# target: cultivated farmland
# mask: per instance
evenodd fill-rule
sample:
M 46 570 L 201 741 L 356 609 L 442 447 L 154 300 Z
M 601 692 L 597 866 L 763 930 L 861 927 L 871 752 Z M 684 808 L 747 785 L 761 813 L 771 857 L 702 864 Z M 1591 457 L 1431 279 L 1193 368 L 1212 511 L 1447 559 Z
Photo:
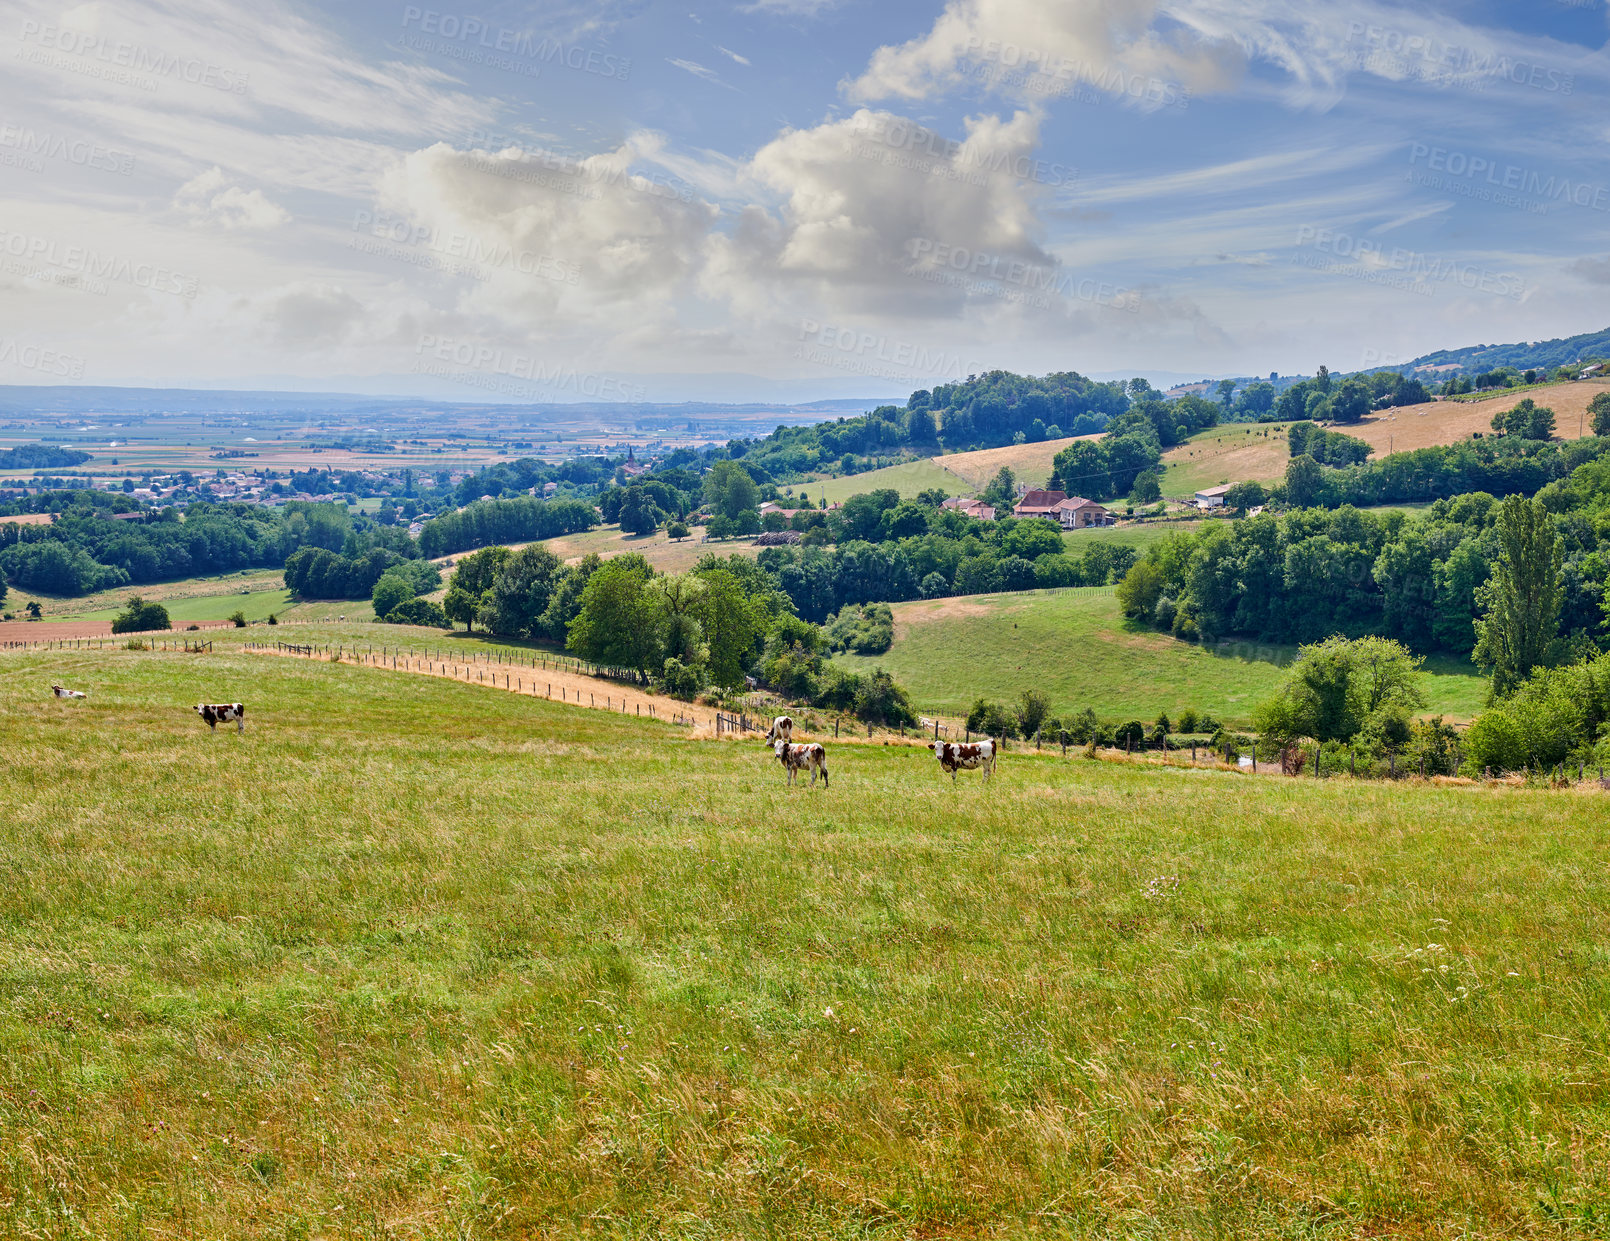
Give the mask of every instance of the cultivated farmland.
M 1607 832 L 1599 794 L 1262 779 L 1007 753 L 995 782 L 950 784 L 917 747 L 834 746 L 831 791 L 789 790 L 762 748 L 688 739 L 680 730 L 402 673 L 236 654 L 159 656 L 122 652 L 0 655 L 0 745 L 31 760 L 0 766 L 0 978 L 0 1158 L 6 1171 L 0 1215 L 10 1236 L 539 1236 L 1151 1235 L 1161 1237 L 1588 1235 L 1610 1195 L 1610 1080 L 1601 1055 L 1610 1000 L 1598 945 L 1610 937 Z M 185 704 L 217 697 L 251 704 L 246 734 L 208 733 Z M 51 680 L 90 688 L 87 704 L 41 697 Z

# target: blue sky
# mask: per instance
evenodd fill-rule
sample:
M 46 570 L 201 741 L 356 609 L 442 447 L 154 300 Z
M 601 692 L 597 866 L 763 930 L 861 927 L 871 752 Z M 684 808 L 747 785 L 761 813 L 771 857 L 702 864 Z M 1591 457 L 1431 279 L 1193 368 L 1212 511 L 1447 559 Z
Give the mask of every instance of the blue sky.
M 1255 0 L 965 0 L 944 4 L 764 0 L 695 8 L 661 3 L 304 4 L 273 0 L 92 0 L 89 4 L 13 4 L 0 21 L 0 381 L 330 388 L 477 400 L 789 400 L 894 394 L 985 368 L 1185 376 L 1358 369 L 1460 344 L 1563 336 L 1610 325 L 1610 24 L 1604 0 L 1294 5 Z

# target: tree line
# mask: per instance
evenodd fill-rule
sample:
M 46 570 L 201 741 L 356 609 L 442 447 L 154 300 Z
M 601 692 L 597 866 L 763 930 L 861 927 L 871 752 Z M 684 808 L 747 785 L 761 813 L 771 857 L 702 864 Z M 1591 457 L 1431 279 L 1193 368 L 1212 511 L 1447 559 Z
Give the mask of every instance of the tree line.
M 800 617 L 776 575 L 748 557 L 705 555 L 687 574 L 660 574 L 639 554 L 629 553 L 605 561 L 593 554 L 570 566 L 545 548 L 536 545 L 514 550 L 499 546 L 482 549 L 458 561 L 443 607 L 449 619 L 505 637 L 562 643 L 571 653 L 594 664 L 626 670 L 672 695 L 689 698 L 704 692 L 739 689 L 752 677 L 792 699 L 890 726 L 909 726 L 917 722 L 906 693 L 880 670 L 863 677 L 832 666 L 826 660 L 834 641 L 818 625 Z

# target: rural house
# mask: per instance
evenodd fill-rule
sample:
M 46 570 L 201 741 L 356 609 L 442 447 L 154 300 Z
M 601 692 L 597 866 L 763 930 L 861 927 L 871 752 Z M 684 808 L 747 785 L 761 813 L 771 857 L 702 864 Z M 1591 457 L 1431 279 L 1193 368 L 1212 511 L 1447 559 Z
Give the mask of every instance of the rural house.
M 1068 497 L 1057 504 L 1051 514 L 1067 531 L 1109 525 L 1113 520 L 1112 514 L 1103 506 L 1093 501 L 1080 497 Z
M 1026 492 L 1013 510 L 1014 516 L 1021 518 L 1036 517 L 1057 518 L 1057 506 L 1068 499 L 1067 494 L 1059 490 L 1032 489 Z
M 996 517 L 996 509 L 974 496 L 964 498 L 953 498 L 943 501 L 941 505 L 942 509 L 951 509 L 959 511 L 972 518 L 983 521 L 993 521 Z
M 1225 497 L 1231 486 L 1227 484 L 1215 487 L 1197 491 L 1194 500 L 1196 507 L 1206 510 L 1225 506 L 1226 501 Z

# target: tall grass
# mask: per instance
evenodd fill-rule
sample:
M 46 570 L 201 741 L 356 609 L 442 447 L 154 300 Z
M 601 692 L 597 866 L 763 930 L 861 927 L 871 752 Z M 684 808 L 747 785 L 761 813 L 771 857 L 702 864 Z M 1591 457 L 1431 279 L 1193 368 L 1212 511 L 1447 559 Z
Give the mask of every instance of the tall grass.
M 763 747 L 688 741 L 669 728 L 448 682 L 314 662 L 106 651 L 0 656 L 0 1216 L 0 1236 L 1077 1236 L 1218 1237 L 1603 1235 L 1610 1217 L 1608 803 L 1599 795 L 1283 781 L 1041 758 L 1012 749 L 992 784 L 948 779 L 915 747 L 830 747 L 831 791 L 791 790 Z M 248 731 L 208 733 L 189 703 L 246 701 Z M 50 699 L 51 681 L 90 689 L 85 704 Z

